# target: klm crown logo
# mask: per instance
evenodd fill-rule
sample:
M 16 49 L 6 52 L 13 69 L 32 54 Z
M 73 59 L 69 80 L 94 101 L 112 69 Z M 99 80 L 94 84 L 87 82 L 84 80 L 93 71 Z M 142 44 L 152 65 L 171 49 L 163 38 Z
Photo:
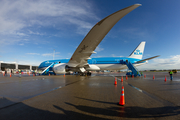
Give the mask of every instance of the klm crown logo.
M 141 53 L 140 50 L 136 50 L 134 53 L 134 55 L 142 55 L 142 51 Z

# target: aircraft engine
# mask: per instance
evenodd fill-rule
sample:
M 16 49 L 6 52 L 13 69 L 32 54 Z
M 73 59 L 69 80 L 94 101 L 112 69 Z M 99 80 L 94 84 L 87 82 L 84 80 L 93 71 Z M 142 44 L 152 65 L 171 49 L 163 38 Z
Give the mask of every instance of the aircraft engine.
M 65 66 L 65 70 L 66 72 L 73 71 L 74 71 L 74 68 L 67 65 Z
M 65 66 L 66 68 L 66 63 L 62 63 L 58 64 L 55 64 L 53 68 L 53 71 L 57 74 L 62 74 L 66 73 Z
M 65 63 L 62 63 L 54 65 L 53 70 L 56 74 L 62 74 L 66 73 L 70 71 L 81 71 L 77 68 L 71 67 L 69 66 Z M 89 67 L 84 69 L 88 71 L 93 71 L 100 70 L 100 68 L 98 66 L 94 65 L 89 65 Z
M 95 65 L 89 65 L 89 67 L 88 68 L 84 68 L 88 71 L 97 71 L 101 69 L 97 66 Z

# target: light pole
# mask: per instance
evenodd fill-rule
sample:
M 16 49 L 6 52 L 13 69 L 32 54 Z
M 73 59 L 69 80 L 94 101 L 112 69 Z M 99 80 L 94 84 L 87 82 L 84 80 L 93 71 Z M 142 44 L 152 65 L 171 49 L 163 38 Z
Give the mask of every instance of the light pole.
M 54 60 L 55 50 L 54 48 L 53 56 L 53 60 Z

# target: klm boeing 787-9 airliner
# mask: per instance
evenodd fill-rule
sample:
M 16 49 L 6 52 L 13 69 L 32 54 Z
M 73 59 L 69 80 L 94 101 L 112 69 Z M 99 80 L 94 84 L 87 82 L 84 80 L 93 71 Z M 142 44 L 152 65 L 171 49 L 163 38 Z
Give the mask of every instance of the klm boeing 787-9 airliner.
M 129 57 L 125 58 L 117 57 L 90 58 L 91 54 L 95 53 L 94 51 L 96 48 L 106 35 L 111 29 L 120 19 L 133 10 L 141 5 L 142 4 L 134 4 L 134 5 L 127 7 L 112 14 L 106 17 L 100 21 L 95 25 L 94 26 L 85 37 L 74 53 L 70 59 L 52 60 L 48 60 L 43 62 L 39 65 L 39 69 L 44 69 L 43 73 L 41 74 L 47 73 L 52 70 L 54 74 L 64 74 L 71 71 L 73 72 L 77 72 L 81 74 L 85 74 L 90 75 L 90 71 L 107 70 L 118 70 L 125 69 L 129 68 L 133 73 L 135 76 L 140 75 L 135 67 L 136 66 L 141 65 L 147 63 L 147 59 L 148 60 L 152 59 L 159 56 L 156 56 L 142 60 L 143 52 L 144 52 L 145 42 L 141 42 L 135 50 L 131 53 Z

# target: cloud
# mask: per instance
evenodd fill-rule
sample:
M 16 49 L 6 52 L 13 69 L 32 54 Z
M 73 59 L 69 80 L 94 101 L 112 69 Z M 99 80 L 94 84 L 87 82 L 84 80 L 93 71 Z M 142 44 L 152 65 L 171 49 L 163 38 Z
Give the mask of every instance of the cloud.
M 108 56 L 97 55 L 92 57 L 93 58 L 97 58 L 106 57 L 110 57 Z
M 124 35 L 129 38 L 132 39 L 138 39 L 143 40 L 148 38 L 152 38 L 152 37 L 149 33 L 147 29 L 143 29 L 143 30 L 139 28 L 137 28 L 133 27 L 135 28 L 131 27 L 133 28 L 128 28 L 120 29 L 120 32 L 124 34 L 122 35 Z M 126 42 L 125 40 L 124 42 Z
M 30 30 L 28 30 L 29 32 L 29 34 L 40 35 L 45 35 L 45 33 L 34 32 Z
M 51 25 L 57 26 L 58 24 L 62 24 L 61 22 L 68 24 L 72 24 L 77 25 L 82 28 L 86 28 L 89 29 L 93 26 L 90 23 L 84 22 L 83 18 L 87 18 L 100 19 L 95 15 L 94 15 L 92 11 L 91 5 L 90 3 L 86 1 L 71 0 L 65 1 L 67 0 L 57 0 L 59 1 L 53 0 L 44 0 L 28 1 L 20 0 L 12 1 L 14 0 L 10 0 L 8 1 L 1 1 L 0 4 L 0 24 L 1 28 L 0 29 L 0 33 L 6 33 L 10 34 L 14 33 L 19 34 L 19 33 L 14 32 L 20 30 L 26 27 L 32 27 L 33 25 L 48 26 L 53 26 Z M 39 33 L 31 31 L 31 35 L 32 33 L 36 34 L 40 34 Z M 23 33 L 20 34 L 23 35 Z
M 70 30 L 76 31 L 75 32 L 75 33 L 83 35 L 87 34 L 87 33 L 91 28 L 93 26 L 92 21 L 95 20 L 100 20 L 98 16 L 95 15 L 93 11 L 94 11 L 93 6 L 90 1 L 76 0 L 34 0 L 15 0 L 17 1 L 11 0 L 4 0 L 0 1 L 0 35 L 0 44 L 3 45 L 7 45 L 16 43 L 22 41 L 22 39 L 31 39 L 31 41 L 35 40 L 31 38 L 31 35 L 41 35 L 39 36 L 47 35 L 52 36 L 50 32 L 46 32 L 46 30 L 50 28 L 53 29 L 65 31 L 66 28 L 68 30 L 70 26 L 74 28 Z M 61 32 L 62 36 L 63 35 L 65 34 Z M 91 22 L 87 22 L 87 21 L 91 21 Z M 43 32 L 40 30 L 44 30 Z M 37 43 L 37 38 L 36 41 Z
M 156 63 L 161 64 L 165 64 L 166 65 L 167 64 L 172 65 L 176 64 L 180 64 L 180 55 L 176 55 L 174 56 L 170 56 L 170 58 L 160 59 L 154 59 L 153 61 Z
M 83 21 L 78 19 L 68 19 L 70 23 L 74 24 L 74 25 L 78 26 L 76 34 L 77 33 L 82 35 L 86 35 L 93 26 L 94 25 L 88 22 Z
M 18 44 L 22 46 L 25 44 L 21 43 L 22 44 Z
M 4 38 L 2 34 L 2 37 L 0 34 L 0 43 L 1 47 L 5 47 L 3 46 L 5 45 L 20 44 L 18 45 L 26 43 L 30 42 L 28 41 L 30 40 L 26 39 L 21 38 L 23 39 L 16 37 L 17 38 L 12 38 L 12 36 L 8 36 Z
M 137 67 L 140 69 L 180 69 L 179 65 L 180 67 L 180 55 L 173 55 L 175 56 L 170 56 L 167 58 L 156 58 L 152 60 L 152 62 L 145 65 L 144 65 Z
M 8 45 L 16 43 L 22 40 L 19 39 L 11 41 L 10 39 L 0 39 L 0 44 L 1 46 L 6 45 Z
M 123 56 L 118 56 L 114 54 L 110 55 L 113 57 L 125 57 Z
M 100 45 L 96 47 L 95 51 L 99 52 L 104 50 L 104 47 L 103 49 Z
M 60 52 L 55 52 L 55 54 L 60 54 Z
M 42 61 L 40 61 L 34 60 L 36 61 L 30 60 L 22 60 L 15 62 L 21 65 L 28 65 L 39 66 Z
M 53 53 L 46 53 L 44 54 L 41 55 L 45 57 L 53 56 Z M 60 54 L 60 52 L 55 52 L 54 56 L 55 54 L 55 57 L 61 57 L 57 54 Z
M 34 55 L 41 55 L 38 53 L 27 53 L 25 54 Z
M 17 32 L 16 35 L 21 36 L 27 36 L 27 35 L 23 33 Z
M 49 56 L 53 56 L 53 53 L 46 53 L 44 54 L 41 55 L 46 57 Z

